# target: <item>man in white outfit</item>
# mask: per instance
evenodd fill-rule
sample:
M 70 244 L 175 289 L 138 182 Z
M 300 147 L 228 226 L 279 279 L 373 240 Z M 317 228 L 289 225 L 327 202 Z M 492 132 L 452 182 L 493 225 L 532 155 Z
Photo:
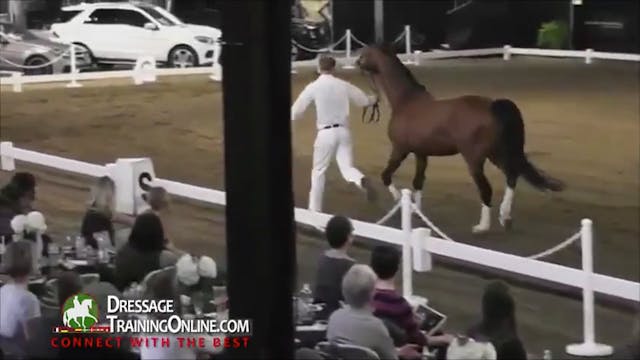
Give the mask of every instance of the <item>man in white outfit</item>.
M 367 198 L 371 201 L 375 201 L 375 192 L 369 180 L 357 169 L 353 166 L 352 139 L 348 126 L 349 114 L 349 99 L 361 107 L 371 106 L 377 102 L 376 97 L 367 95 L 357 87 L 333 75 L 336 63 L 334 58 L 322 55 L 319 59 L 319 66 L 320 76 L 314 81 L 306 86 L 292 106 L 291 112 L 292 120 L 298 119 L 313 101 L 316 109 L 318 131 L 314 145 L 312 174 L 311 179 L 311 188 L 309 196 L 309 209 L 318 212 L 322 211 L 323 194 L 327 169 L 334 154 L 340 171 L 346 181 L 354 184 L 367 193 Z

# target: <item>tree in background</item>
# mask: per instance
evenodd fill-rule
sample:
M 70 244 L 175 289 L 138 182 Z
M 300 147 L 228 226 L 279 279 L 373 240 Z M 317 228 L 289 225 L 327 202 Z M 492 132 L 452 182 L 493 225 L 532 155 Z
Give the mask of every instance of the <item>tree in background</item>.
M 560 49 L 564 49 L 569 48 L 570 42 L 569 28 L 566 22 L 557 20 L 545 23 L 543 23 L 538 31 L 537 46 L 541 48 Z

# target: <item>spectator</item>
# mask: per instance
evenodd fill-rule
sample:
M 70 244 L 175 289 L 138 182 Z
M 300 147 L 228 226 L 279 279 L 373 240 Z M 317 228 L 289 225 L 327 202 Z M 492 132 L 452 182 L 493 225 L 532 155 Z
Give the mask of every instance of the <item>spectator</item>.
M 107 231 L 112 245 L 115 246 L 115 232 L 113 222 L 129 226 L 133 225 L 134 218 L 124 214 L 115 213 L 115 184 L 112 179 L 107 176 L 102 176 L 97 182 L 91 190 L 91 197 L 87 211 L 85 213 L 81 226 L 81 235 L 85 238 L 88 245 L 97 248 L 97 241 L 94 236 L 94 234 Z
M 11 221 L 16 215 L 25 214 L 33 210 L 33 203 L 35 199 L 36 180 L 32 174 L 25 172 L 18 172 L 11 178 L 10 182 L 0 189 L 0 236 L 5 237 L 6 244 L 12 240 L 13 231 L 11 227 Z
M 82 287 L 80 279 L 77 273 L 70 271 L 65 271 L 58 276 L 57 289 L 57 306 L 48 309 L 49 311 L 44 311 L 34 326 L 34 336 L 29 339 L 28 346 L 28 350 L 29 358 L 41 359 L 50 358 L 48 359 L 60 357 L 60 351 L 51 346 L 52 329 L 57 326 L 61 326 L 61 317 L 60 311 L 61 307 L 68 298 L 80 292 Z M 47 310 L 47 308 L 42 309 Z
M 384 246 L 378 246 L 373 250 L 371 258 L 371 266 L 376 274 L 378 279 L 376 283 L 376 288 L 373 301 L 374 315 L 379 318 L 390 321 L 405 331 L 408 343 L 416 344 L 422 347 L 427 345 L 434 346 L 443 346 L 448 345 L 452 338 L 450 335 L 442 335 L 429 337 L 420 331 L 420 324 L 416 321 L 416 317 L 411 306 L 407 300 L 396 291 L 394 280 L 400 266 L 401 254 L 397 249 L 391 246 L 382 245 Z
M 486 286 L 482 301 L 482 318 L 481 322 L 473 327 L 468 331 L 468 335 L 472 338 L 481 341 L 487 340 L 491 342 L 496 351 L 498 360 L 526 360 L 527 357 L 525 349 L 518 335 L 516 327 L 515 303 L 506 284 L 502 282 L 495 281 L 490 283 Z
M 143 195 L 143 199 L 147 202 L 150 208 L 144 212 L 151 212 L 157 215 L 161 219 L 165 233 L 166 242 L 165 244 L 165 248 L 179 255 L 183 255 L 185 252 L 176 248 L 173 244 L 172 240 L 174 239 L 173 233 L 171 230 L 169 218 L 170 198 L 168 192 L 162 187 L 151 187 L 147 193 Z
M 387 329 L 381 320 L 375 317 L 371 308 L 376 281 L 376 275 L 368 265 L 353 265 L 345 275 L 342 281 L 342 290 L 347 306 L 337 310 L 330 316 L 327 331 L 327 339 L 332 342 L 344 342 L 369 348 L 376 352 L 381 359 L 396 359 L 400 356 L 404 358 L 420 358 L 420 354 L 416 350 L 415 345 L 406 345 L 399 349 L 396 349 Z
M 11 280 L 5 285 L 0 288 L 0 339 L 3 344 L 12 344 L 14 348 L 24 351 L 26 342 L 33 333 L 32 320 L 39 318 L 41 315 L 39 302 L 36 296 L 28 290 L 28 282 L 30 273 L 32 269 L 32 252 L 31 243 L 27 241 L 16 241 L 7 246 L 5 257 L 6 263 L 6 270 Z
M 210 354 L 216 353 L 222 350 L 222 347 L 215 348 L 212 346 L 213 338 L 209 335 L 202 335 L 205 339 L 206 347 L 201 349 L 180 346 L 177 337 L 182 337 L 181 333 L 174 335 L 169 335 L 170 342 L 168 347 L 141 346 L 140 351 L 140 360 L 180 359 L 197 359 L 199 351 Z M 176 273 L 174 269 L 162 272 L 148 282 L 145 294 L 145 298 L 152 300 L 173 300 L 173 313 L 160 313 L 152 314 L 152 316 L 165 319 L 175 314 L 179 316 L 181 312 L 180 301 L 180 296 Z
M 140 283 L 149 272 L 175 264 L 177 260 L 177 256 L 171 252 L 165 249 L 165 237 L 161 221 L 159 217 L 153 213 L 146 213 L 138 216 L 135 221 L 128 242 L 117 252 L 115 260 L 115 267 L 116 287 L 121 291 L 134 282 Z
M 325 303 L 325 308 L 318 316 L 323 319 L 327 319 L 331 313 L 340 307 L 340 303 L 343 299 L 341 285 L 344 274 L 353 266 L 355 262 L 347 253 L 353 240 L 353 228 L 351 222 L 348 218 L 341 216 L 334 216 L 327 224 L 325 235 L 330 247 L 319 259 L 316 273 L 314 295 L 316 303 Z

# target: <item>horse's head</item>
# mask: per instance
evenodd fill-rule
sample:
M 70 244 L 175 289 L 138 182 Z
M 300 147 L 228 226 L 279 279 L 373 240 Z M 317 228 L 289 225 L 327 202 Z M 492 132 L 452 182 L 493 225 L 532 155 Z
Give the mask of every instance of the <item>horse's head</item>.
M 395 52 L 391 46 L 387 44 L 379 44 L 377 45 L 370 45 L 363 48 L 361 53 L 357 61 L 356 60 L 356 65 L 362 70 L 371 73 L 379 73 L 381 69 L 382 61 L 386 57 L 395 56 Z
M 84 309 L 90 309 L 92 304 L 92 300 L 90 299 L 86 299 L 81 302 L 81 307 Z

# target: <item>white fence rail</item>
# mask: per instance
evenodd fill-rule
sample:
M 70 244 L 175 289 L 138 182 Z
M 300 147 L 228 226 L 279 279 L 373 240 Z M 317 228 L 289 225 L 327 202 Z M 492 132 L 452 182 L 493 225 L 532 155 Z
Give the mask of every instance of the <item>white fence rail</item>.
M 398 229 L 362 221 L 353 221 L 354 233 L 359 236 L 397 245 L 403 247 L 403 294 L 408 297 L 413 295 L 412 282 L 412 271 L 427 271 L 431 269 L 431 254 L 434 254 L 534 278 L 583 289 L 583 316 L 584 322 L 583 343 L 568 346 L 566 351 L 572 354 L 597 356 L 610 354 L 612 348 L 595 342 L 594 301 L 593 296 L 595 292 L 640 303 L 640 283 L 593 273 L 592 234 L 592 221 L 587 219 L 583 220 L 581 226 L 581 237 L 583 268 L 577 269 L 442 239 L 431 236 L 430 229 L 412 229 L 411 214 L 418 209 L 411 204 L 411 191 L 405 190 L 402 195 L 400 208 L 402 213 L 402 229 Z M 15 160 L 93 177 L 103 176 L 109 174 L 108 167 L 17 148 L 10 142 L 0 142 L 0 170 L 15 171 Z M 155 185 L 165 187 L 169 193 L 186 198 L 222 206 L 226 205 L 225 192 L 157 178 L 152 180 Z M 296 222 L 322 229 L 333 215 L 313 212 L 305 209 L 295 208 L 294 215 Z
M 429 237 L 426 247 L 430 253 L 459 260 L 573 287 L 582 288 L 585 284 L 580 270 L 538 260 L 529 259 L 518 256 L 456 242 L 452 242 L 435 237 Z M 0 147 L 0 169 L 12 171 L 15 167 L 14 162 L 16 160 L 78 174 L 94 177 L 102 176 L 108 174 L 106 166 L 89 163 L 17 148 L 10 142 L 1 142 Z M 174 195 L 222 206 L 226 204 L 225 192 L 158 178 L 154 179 L 154 183 L 165 188 Z M 640 303 L 640 283 L 599 274 L 594 274 L 593 283 L 596 292 Z M 403 230 L 362 221 L 354 221 L 355 235 L 402 246 L 404 242 Z M 312 212 L 306 209 L 295 208 L 295 217 L 297 222 L 318 228 L 324 227 L 332 215 Z

